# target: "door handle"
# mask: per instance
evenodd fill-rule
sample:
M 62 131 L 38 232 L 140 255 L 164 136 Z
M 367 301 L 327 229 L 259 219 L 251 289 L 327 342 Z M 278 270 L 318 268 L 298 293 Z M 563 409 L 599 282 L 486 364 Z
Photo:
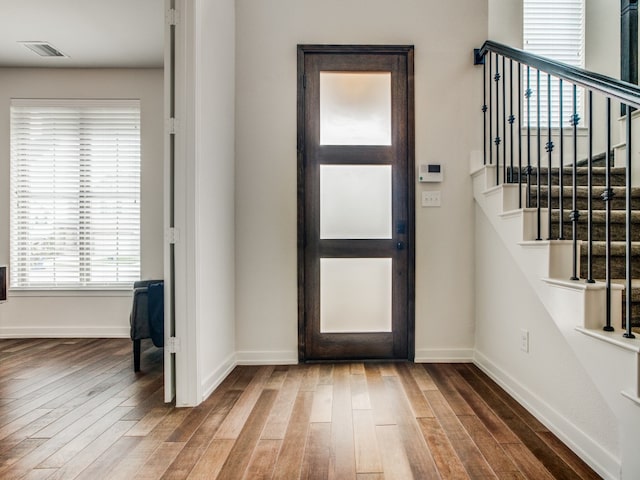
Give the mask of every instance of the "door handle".
M 400 241 L 398 241 L 396 245 L 396 249 L 399 250 L 403 250 L 404 248 L 404 243 Z

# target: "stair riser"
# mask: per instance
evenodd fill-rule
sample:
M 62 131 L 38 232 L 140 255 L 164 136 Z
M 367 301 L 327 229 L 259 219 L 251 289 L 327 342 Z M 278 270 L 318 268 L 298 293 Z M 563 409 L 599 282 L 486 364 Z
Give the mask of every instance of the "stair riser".
M 605 239 L 604 211 L 606 204 L 600 196 L 606 183 L 606 176 L 603 168 L 597 168 L 592 171 L 591 181 L 594 191 L 592 195 L 593 222 L 592 238 L 595 242 L 592 260 L 592 278 L 601 280 L 606 277 L 605 255 L 602 243 Z M 618 211 L 612 214 L 611 233 L 611 242 L 626 242 L 625 210 L 626 206 L 625 190 L 626 178 L 623 168 L 613 168 L 610 177 L 611 186 L 615 188 L 611 208 Z M 572 240 L 572 223 L 569 219 L 569 212 L 573 209 L 572 200 L 573 172 L 566 167 L 562 175 L 565 188 L 563 198 L 564 216 L 564 239 Z M 586 212 L 582 212 L 576 227 L 577 240 L 582 240 L 579 275 L 583 280 L 587 278 L 588 265 L 586 252 L 587 252 L 588 225 Z M 553 169 L 551 175 L 552 195 L 551 208 L 557 210 L 552 213 L 552 224 L 550 238 L 554 239 L 559 237 L 559 188 L 559 169 Z M 624 248 L 620 244 L 612 246 L 614 252 L 611 257 L 611 278 L 622 279 L 626 277 L 626 270 Z M 587 190 L 588 174 L 584 168 L 577 171 L 576 182 L 579 187 L 576 208 L 580 210 L 587 210 L 588 204 Z M 640 288 L 634 285 L 633 290 L 631 326 L 640 333 Z M 546 168 L 542 167 L 540 174 L 540 183 L 542 187 L 540 202 L 542 208 L 547 208 L 547 189 L 549 177 Z M 529 180 L 531 192 L 529 206 L 536 208 L 537 170 L 535 166 Z M 631 276 L 636 279 L 640 278 L 640 254 L 635 247 L 631 263 Z M 636 211 L 633 218 L 631 236 L 632 242 L 640 242 L 640 221 Z M 640 210 L 640 196 L 635 188 L 630 204 L 633 210 Z M 626 305 L 624 291 L 622 310 L 623 315 L 622 328 L 625 328 Z M 594 162 L 592 166 L 604 166 L 604 160 Z M 513 176 L 513 183 L 518 183 L 517 168 Z M 522 182 L 525 189 L 527 180 L 523 175 Z
M 614 197 L 611 203 L 613 210 L 624 210 L 626 207 L 624 197 Z M 605 202 L 598 196 L 594 196 L 592 199 L 592 210 L 603 210 L 605 207 Z M 578 210 L 586 210 L 588 207 L 588 197 L 577 197 L 576 202 Z M 564 209 L 569 211 L 572 207 L 572 196 L 564 196 Z M 640 209 L 640 198 L 634 197 L 632 200 L 632 210 Z M 537 206 L 535 191 L 532 191 L 530 207 L 534 208 Z M 559 208 L 559 201 L 558 197 L 552 197 L 552 208 Z M 546 194 L 541 197 L 541 204 L 542 208 L 547 208 L 547 199 Z
M 625 257 L 612 256 L 611 261 L 611 278 L 625 278 L 626 274 Z M 594 255 L 592 259 L 593 267 L 593 279 L 602 279 L 606 278 L 605 256 Z M 640 278 L 640 257 L 636 256 L 632 256 L 632 278 Z M 588 266 L 586 254 L 581 254 L 580 269 L 580 277 L 586 279 Z M 583 248 L 586 252 L 586 247 Z
M 626 241 L 626 229 L 624 224 L 611 224 L 611 241 Z M 577 239 L 586 241 L 588 238 L 588 225 L 586 216 L 581 217 L 577 225 Z M 605 225 L 601 223 L 593 223 L 592 238 L 595 241 L 605 241 Z M 564 225 L 564 240 L 572 240 L 572 223 L 566 218 Z M 557 219 L 553 219 L 551 239 L 558 239 L 558 235 L 559 227 Z M 640 241 L 640 226 L 631 229 L 632 237 L 632 241 Z
M 640 303 L 636 302 L 632 302 L 632 324 L 631 322 L 632 327 L 640 327 Z M 626 328 L 626 303 L 623 299 L 622 308 L 622 328 Z
M 606 167 L 606 159 L 604 153 L 603 154 L 599 154 L 592 157 L 592 163 L 591 161 L 593 167 Z M 579 167 L 588 167 L 588 159 L 584 159 L 580 160 L 575 164 Z M 611 161 L 615 165 L 615 156 L 612 151 Z
M 632 289 L 632 327 L 636 328 L 640 327 L 640 289 L 635 285 Z M 623 290 L 622 295 L 622 328 L 626 328 L 625 317 L 626 319 L 626 292 L 627 291 Z
M 625 176 L 617 175 L 611 175 L 611 186 L 626 186 L 626 180 Z M 592 177 L 592 185 L 606 185 L 606 177 L 601 174 L 594 174 Z M 588 183 L 588 179 L 587 175 L 577 175 L 577 186 L 586 186 Z M 564 186 L 573 186 L 573 179 L 572 175 L 565 174 L 563 178 Z M 557 174 L 552 174 L 552 185 L 559 185 L 559 179 Z M 548 185 L 548 178 L 546 174 L 541 175 L 541 185 Z M 531 184 L 532 186 L 537 184 L 537 179 L 534 174 L 531 177 Z M 526 184 L 527 180 L 526 176 L 522 176 L 522 183 Z M 518 183 L 518 179 L 515 175 L 512 183 Z

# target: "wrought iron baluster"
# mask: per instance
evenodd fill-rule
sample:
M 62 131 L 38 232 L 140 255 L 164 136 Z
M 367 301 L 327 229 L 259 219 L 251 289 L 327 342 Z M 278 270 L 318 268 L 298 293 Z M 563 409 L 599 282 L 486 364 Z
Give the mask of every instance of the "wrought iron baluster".
M 487 109 L 487 90 L 486 85 L 487 71 L 486 60 L 483 63 L 483 103 L 482 107 L 483 117 L 483 164 L 486 165 L 487 163 Z M 491 55 L 488 56 L 491 57 Z
M 502 140 L 503 153 L 502 157 L 503 159 L 503 182 L 507 182 L 507 173 L 506 168 L 507 164 L 506 143 L 506 123 L 507 119 L 506 108 L 506 59 L 503 55 L 502 60 L 502 124 L 502 128 L 503 142 Z
M 493 113 L 492 94 L 493 86 L 491 82 L 489 82 L 489 90 L 488 88 L 489 96 L 488 102 L 489 114 L 489 136 L 488 138 L 489 144 L 488 148 L 489 152 L 489 165 L 493 164 L 493 148 L 491 144 L 493 137 Z M 488 53 L 489 63 L 489 78 L 493 75 L 492 71 L 493 57 L 491 53 Z
M 513 126 L 515 119 L 513 112 L 513 61 L 514 60 L 510 59 L 510 73 L 509 77 L 510 81 L 510 98 L 509 102 L 510 108 L 510 114 L 508 119 L 510 126 L 510 167 L 509 182 L 512 183 L 514 182 L 514 161 L 513 132 Z
M 527 168 L 526 172 L 527 178 L 527 207 L 531 206 L 531 135 L 531 123 L 530 98 L 532 94 L 532 91 L 530 87 L 530 66 L 527 65 L 527 87 L 525 95 L 527 100 Z
M 547 225 L 548 230 L 547 234 L 547 238 L 551 240 L 552 220 L 552 154 L 554 146 L 552 139 L 552 120 L 551 87 L 551 75 L 547 73 L 547 110 L 548 128 L 547 126 L 548 141 L 545 148 L 548 153 L 547 189 L 548 220 Z M 560 191 L 559 198 L 564 194 Z
M 602 195 L 605 205 L 605 229 L 606 255 L 605 261 L 606 301 L 606 321 L 603 331 L 614 331 L 611 322 L 611 208 L 611 204 L 614 194 L 611 185 L 611 126 L 611 98 L 606 98 L 606 141 L 605 164 L 606 173 L 605 190 Z
M 500 132 L 500 97 L 499 82 L 501 77 L 500 72 L 499 61 L 498 54 L 495 55 L 496 67 L 496 72 L 494 78 L 496 86 L 496 136 L 494 142 L 496 146 L 496 185 L 500 185 L 500 145 L 501 141 Z
M 536 116 L 537 142 L 537 173 L 536 171 L 537 185 L 536 197 L 537 203 L 537 236 L 536 240 L 541 240 L 541 175 L 540 171 L 541 167 L 541 135 L 540 114 L 541 110 L 540 101 L 540 72 L 538 69 L 536 72 L 536 107 L 537 105 Z M 548 209 L 550 210 L 551 205 L 548 205 Z
M 595 283 L 593 276 L 593 230 L 592 193 L 593 183 L 592 179 L 593 145 L 593 123 L 592 119 L 593 115 L 593 92 L 589 89 L 588 94 L 588 170 L 587 174 L 588 178 L 587 191 L 587 205 L 588 227 L 587 235 L 588 237 L 588 253 L 587 255 L 588 267 L 586 283 Z
M 573 128 L 573 154 L 572 177 L 573 182 L 572 195 L 572 209 L 570 219 L 572 223 L 573 261 L 573 268 L 571 280 L 579 280 L 577 265 L 578 258 L 577 237 L 577 224 L 580 215 L 577 206 L 577 131 L 580 118 L 577 112 L 577 87 L 574 83 L 573 88 L 573 113 L 571 121 Z
M 563 113 L 563 80 L 559 78 L 559 190 L 562 192 L 559 198 L 559 210 L 560 214 L 559 219 L 559 233 L 558 240 L 564 240 L 564 195 L 562 194 L 564 190 L 564 133 L 563 128 L 564 124 Z
M 634 108 L 627 104 L 626 112 L 626 263 L 625 267 L 626 279 L 626 310 L 626 331 L 623 336 L 626 338 L 636 338 L 632 331 L 632 271 L 632 237 L 631 233 L 632 223 L 632 169 L 632 130 L 631 125 Z
M 519 204 L 519 208 L 522 208 L 522 137 L 521 130 L 522 132 L 522 65 L 518 62 L 518 133 L 518 184 L 519 188 L 518 192 Z

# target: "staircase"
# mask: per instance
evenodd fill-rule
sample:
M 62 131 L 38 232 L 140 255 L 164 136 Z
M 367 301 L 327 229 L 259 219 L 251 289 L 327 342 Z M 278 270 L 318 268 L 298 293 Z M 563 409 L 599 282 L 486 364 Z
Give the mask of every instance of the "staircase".
M 537 240 L 537 207 L 519 208 L 519 195 L 526 195 L 526 187 L 513 183 L 496 184 L 496 167 L 492 165 L 471 165 L 475 200 L 502 240 L 507 254 L 511 256 L 529 283 L 532 292 L 522 292 L 522 295 L 536 295 L 549 313 L 560 332 L 617 418 L 621 437 L 621 462 L 619 467 L 611 466 L 600 470 L 605 477 L 635 480 L 640 469 L 640 458 L 637 454 L 636 447 L 640 438 L 640 335 L 635 339 L 623 339 L 624 257 L 624 226 L 612 226 L 612 236 L 617 242 L 613 248 L 612 270 L 619 279 L 611 287 L 611 317 L 615 332 L 603 332 L 606 315 L 606 290 L 601 278 L 604 274 L 604 256 L 595 254 L 593 268 L 595 283 L 590 284 L 584 281 L 586 274 L 586 210 L 578 222 L 578 245 L 580 253 L 577 260 L 581 280 L 570 280 L 573 266 L 573 245 L 570 234 L 571 224 L 568 220 L 571 203 L 570 182 L 567 178 L 564 196 L 565 240 L 547 240 L 558 237 L 558 197 L 560 192 L 557 183 L 558 169 L 552 170 L 552 227 L 550 237 L 547 232 L 549 211 L 546 207 L 547 184 L 541 187 L 541 240 Z M 604 242 L 604 202 L 593 194 L 594 237 L 594 253 L 598 252 Z M 611 217 L 618 219 L 626 213 L 619 210 L 622 206 L 619 201 L 613 201 L 615 210 Z M 578 177 L 578 188 L 586 193 L 586 188 L 581 185 L 584 171 Z M 640 294 L 637 288 L 632 288 L 632 298 L 637 301 Z M 633 245 L 637 255 L 640 243 L 636 234 Z M 532 186 L 531 205 L 535 205 L 536 188 Z M 621 177 L 625 169 L 615 168 L 615 177 Z M 602 170 L 597 166 L 595 178 L 601 177 Z M 617 186 L 622 199 L 625 187 Z M 620 474 L 611 473 L 620 468 Z M 634 278 L 640 278 L 637 271 Z
M 612 167 L 610 177 L 611 187 L 615 195 L 611 204 L 611 271 L 612 283 L 625 286 L 626 254 L 625 167 Z M 593 279 L 604 282 L 606 277 L 606 207 L 602 195 L 606 185 L 606 168 L 602 166 L 592 167 L 592 267 Z M 632 313 L 631 320 L 634 331 L 640 331 L 640 188 L 632 188 L 632 224 L 637 225 L 632 231 Z M 588 193 L 588 167 L 578 167 L 576 172 L 577 186 L 577 208 L 580 213 L 576 228 L 576 236 L 579 241 L 580 257 L 579 279 L 588 279 L 588 213 L 587 209 Z M 572 167 L 564 167 L 563 172 L 563 239 L 571 240 L 573 226 L 569 216 L 572 209 L 573 171 Z M 560 239 L 559 228 L 560 211 L 559 206 L 560 189 L 559 184 L 559 168 L 551 168 L 551 194 L 552 202 L 550 239 Z M 548 167 L 540 168 L 541 180 L 540 194 L 541 206 L 546 210 L 548 201 Z M 622 328 L 626 327 L 626 290 L 622 290 Z M 530 207 L 537 207 L 537 184 L 531 187 Z M 532 182 L 536 182 L 537 169 L 533 168 L 531 176 Z M 512 178 L 517 179 L 517 168 Z
M 520 367 L 524 362 L 509 349 L 520 319 L 517 311 L 520 301 L 529 307 L 520 314 L 528 326 L 544 333 L 554 360 L 560 360 L 558 353 L 571 349 L 579 368 L 602 398 L 608 418 L 615 417 L 619 445 L 610 451 L 602 447 L 615 444 L 580 434 L 581 417 L 570 415 L 571 407 L 558 421 L 568 417 L 574 419 L 556 431 L 567 433 L 595 468 L 606 479 L 637 480 L 640 476 L 640 333 L 640 159 L 637 142 L 640 137 L 640 87 L 488 40 L 474 55 L 475 64 L 483 64 L 483 151 L 471 152 L 471 170 L 481 251 L 476 256 L 476 268 L 483 280 L 478 315 L 482 322 L 483 346 L 494 348 L 485 352 L 518 363 L 512 370 L 528 378 L 529 373 Z M 559 95 L 561 82 L 571 87 L 574 111 L 557 111 L 562 124 L 554 126 L 551 115 L 541 117 L 539 107 L 535 123 L 530 113 L 537 97 Z M 605 136 L 602 148 L 617 159 L 610 178 L 613 198 L 605 203 L 601 196 L 606 189 L 604 155 L 591 156 L 591 173 L 581 158 L 593 150 L 594 131 Z M 519 172 L 504 166 L 558 164 L 560 159 L 577 164 L 575 185 L 573 168 L 529 170 L 529 186 L 523 174 L 521 183 L 513 183 Z M 522 88 L 522 76 L 510 71 L 511 62 L 523 67 L 527 80 L 530 69 L 538 78 L 542 74 L 558 83 L 547 82 L 548 87 Z M 620 102 L 634 112 L 620 119 L 620 143 L 613 146 L 609 127 Z M 611 207 L 610 286 L 604 281 L 607 274 L 606 207 Z M 631 244 L 627 246 L 626 199 L 631 203 Z M 521 351 L 528 353 L 528 330 L 520 330 Z M 584 94 L 585 112 L 579 112 L 576 106 L 579 89 Z M 627 173 L 622 164 L 631 164 L 631 190 L 627 192 Z M 534 394 L 524 396 L 553 416 Z M 594 114 L 594 97 L 605 105 L 604 112 Z M 571 222 L 574 192 L 578 222 Z M 544 347 L 536 351 L 538 362 L 544 363 Z M 512 378 L 504 381 L 515 390 L 519 380 Z M 543 117 L 551 127 L 535 129 Z M 591 385 L 581 393 L 587 404 Z M 631 312 L 624 311 L 627 297 L 631 300 Z M 587 228 L 589 216 L 592 220 L 591 239 Z M 527 132 L 525 141 L 513 132 Z M 495 341 L 493 331 L 506 335 Z M 631 263 L 625 258 L 629 246 Z M 587 282 L 589 263 L 592 278 Z M 613 328 L 603 330 L 608 321 Z M 635 338 L 629 338 L 633 327 Z M 590 176 L 592 189 L 587 186 Z

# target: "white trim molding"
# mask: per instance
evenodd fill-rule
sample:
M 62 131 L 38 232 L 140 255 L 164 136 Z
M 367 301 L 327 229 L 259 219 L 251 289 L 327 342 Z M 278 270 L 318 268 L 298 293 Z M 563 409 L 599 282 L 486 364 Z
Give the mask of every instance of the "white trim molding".
M 474 354 L 474 349 L 435 348 L 416 350 L 414 362 L 417 363 L 469 363 L 473 362 Z
M 298 351 L 238 351 L 236 354 L 236 361 L 237 365 L 294 365 L 298 363 Z
M 130 330 L 129 326 L 117 327 L 84 327 L 86 326 L 70 327 L 39 326 L 37 327 L 0 327 L 0 338 L 99 338 L 130 338 Z
M 201 401 L 205 401 L 227 377 L 237 365 L 235 358 L 236 354 L 230 354 L 225 360 L 222 365 L 206 378 L 201 385 L 202 396 Z
M 584 461 L 600 475 L 607 480 L 618 480 L 621 469 L 621 462 L 609 452 L 603 449 L 598 439 L 589 436 L 577 425 L 571 422 L 560 412 L 556 410 L 535 393 L 519 382 L 494 363 L 482 353 L 475 351 L 475 357 L 473 363 L 505 390 L 519 403 L 523 406 L 562 441 L 581 457 Z

